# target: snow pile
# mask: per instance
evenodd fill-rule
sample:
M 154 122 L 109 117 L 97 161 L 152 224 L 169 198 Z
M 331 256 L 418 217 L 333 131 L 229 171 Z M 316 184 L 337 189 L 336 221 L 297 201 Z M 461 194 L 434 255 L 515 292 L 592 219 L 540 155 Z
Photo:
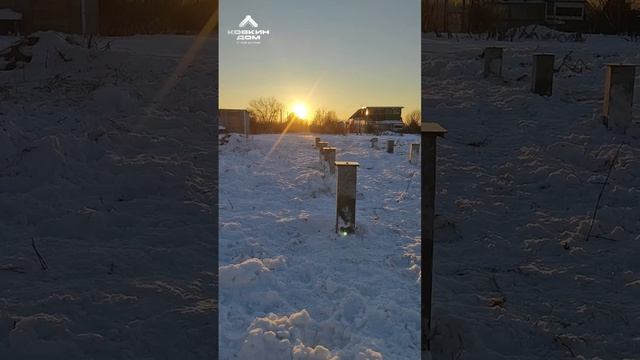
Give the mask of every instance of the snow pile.
M 25 38 L 21 38 L 5 36 L 0 36 L 0 71 L 5 71 L 23 67 L 25 63 L 30 62 L 32 58 L 31 51 L 32 46 L 39 40 L 33 37 Z
M 555 30 L 543 25 L 530 25 L 513 28 L 507 30 L 505 35 L 507 39 L 514 40 L 543 40 L 550 41 L 548 40 L 567 41 L 583 41 L 584 39 L 573 33 L 569 33 Z
M 11 46 L 12 46 L 19 42 L 19 38 L 14 36 L 0 35 L 0 55 L 4 51 Z
M 89 38 L 85 38 L 78 35 L 72 35 L 50 31 L 41 31 L 33 34 L 29 37 L 30 41 L 30 46 L 24 49 L 30 57 L 28 64 L 24 65 L 25 70 L 23 76 L 32 80 L 38 80 L 49 79 L 53 76 L 59 75 L 62 73 L 68 74 L 69 71 L 76 72 L 87 72 L 93 70 L 90 64 L 99 61 L 97 59 L 105 49 L 96 46 L 90 47 Z
M 450 33 L 446 35 L 450 39 L 454 39 L 456 42 L 474 40 L 493 40 L 513 42 L 532 41 L 546 41 L 569 42 L 583 42 L 592 37 L 592 35 L 586 35 L 581 33 L 565 32 L 553 29 L 543 25 L 534 24 L 523 26 L 513 27 L 499 32 L 479 33 L 475 34 L 467 33 Z M 437 39 L 443 36 L 438 33 L 429 33 L 423 36 L 430 39 Z
M 242 287 L 256 283 L 260 283 L 265 284 L 269 279 L 268 274 L 276 267 L 284 263 L 284 258 L 281 256 L 275 259 L 263 259 L 263 260 L 254 258 L 243 261 L 242 263 L 219 267 L 219 275 L 220 283 L 226 287 Z
M 305 309 L 286 316 L 278 316 L 274 314 L 270 314 L 266 317 L 257 318 L 251 325 L 249 333 L 240 350 L 239 359 L 254 359 L 277 360 L 285 358 L 290 358 L 298 360 L 337 360 L 347 358 L 352 358 L 356 360 L 384 360 L 383 355 L 379 352 L 366 348 L 359 351 L 353 356 L 338 355 L 322 344 L 345 344 L 349 342 L 351 335 L 348 329 L 333 321 L 326 321 L 321 323 L 314 321 Z
M 337 160 L 359 161 L 358 175 L 356 233 L 350 237 L 335 234 L 335 178 L 324 171 L 311 134 L 289 134 L 280 139 L 278 135 L 257 135 L 247 139 L 232 133 L 220 150 L 220 359 L 370 359 L 419 359 L 420 306 L 419 281 L 420 250 L 419 167 L 408 163 L 408 145 L 419 140 L 416 136 L 383 135 L 381 141 L 396 140 L 396 153 L 388 154 L 385 149 L 372 149 L 368 136 L 319 136 L 337 149 Z
M 283 359 L 289 352 L 294 359 L 315 360 L 338 360 L 336 356 L 331 356 L 330 350 L 321 345 L 309 347 L 304 344 L 312 344 L 322 342 L 322 330 L 318 324 L 313 323 L 306 309 L 288 316 L 279 317 L 273 313 L 266 317 L 257 319 L 252 323 L 249 334 L 242 347 L 239 358 L 244 359 L 254 359 L 258 358 L 273 359 Z

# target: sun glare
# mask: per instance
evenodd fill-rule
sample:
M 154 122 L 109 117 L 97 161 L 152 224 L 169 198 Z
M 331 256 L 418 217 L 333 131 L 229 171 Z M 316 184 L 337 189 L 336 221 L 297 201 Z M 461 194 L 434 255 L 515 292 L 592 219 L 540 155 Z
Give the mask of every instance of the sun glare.
M 308 115 L 308 110 L 305 104 L 301 103 L 296 103 L 292 108 L 293 113 L 299 118 L 302 119 L 307 119 Z

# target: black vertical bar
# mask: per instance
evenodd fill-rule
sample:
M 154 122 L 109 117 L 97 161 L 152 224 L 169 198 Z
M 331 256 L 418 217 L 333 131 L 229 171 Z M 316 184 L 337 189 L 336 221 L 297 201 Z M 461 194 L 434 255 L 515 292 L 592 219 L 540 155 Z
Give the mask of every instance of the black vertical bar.
M 422 229 L 421 246 L 421 277 L 422 281 L 421 288 L 421 309 L 422 351 L 430 351 L 430 335 L 431 311 L 434 237 L 435 200 L 436 178 L 436 135 L 423 132 L 421 136 L 422 143 L 421 160 L 421 191 L 422 195 L 421 200 L 421 225 Z

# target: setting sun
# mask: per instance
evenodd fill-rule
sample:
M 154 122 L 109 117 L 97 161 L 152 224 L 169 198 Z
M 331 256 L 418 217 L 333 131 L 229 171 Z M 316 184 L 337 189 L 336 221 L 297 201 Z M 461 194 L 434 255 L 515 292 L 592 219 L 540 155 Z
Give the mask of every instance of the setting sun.
M 296 103 L 292 108 L 293 113 L 299 118 L 302 119 L 307 119 L 308 115 L 308 110 L 305 104 L 301 103 Z

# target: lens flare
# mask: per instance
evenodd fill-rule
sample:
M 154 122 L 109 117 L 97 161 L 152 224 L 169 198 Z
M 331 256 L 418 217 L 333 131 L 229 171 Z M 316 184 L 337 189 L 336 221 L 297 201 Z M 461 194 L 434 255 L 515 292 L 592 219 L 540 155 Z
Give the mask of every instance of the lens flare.
M 296 103 L 292 108 L 293 113 L 299 118 L 302 119 L 307 119 L 308 115 L 308 110 L 306 105 L 302 103 Z

